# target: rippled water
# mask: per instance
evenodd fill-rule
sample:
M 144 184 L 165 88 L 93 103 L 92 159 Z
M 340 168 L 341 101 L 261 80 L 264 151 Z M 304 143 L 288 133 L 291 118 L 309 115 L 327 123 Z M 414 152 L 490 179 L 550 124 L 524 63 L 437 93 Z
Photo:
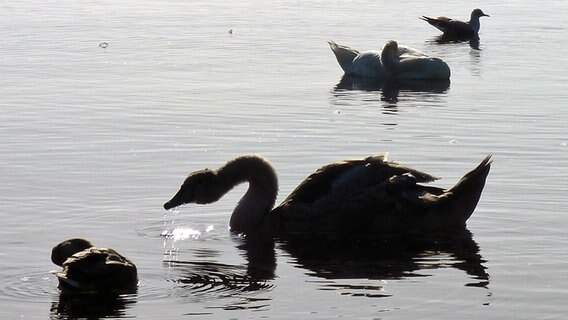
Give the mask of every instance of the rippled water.
M 185 318 L 192 315 L 221 318 L 392 319 L 432 318 L 489 319 L 562 319 L 568 310 L 568 239 L 565 233 L 568 177 L 568 77 L 564 69 L 567 25 L 564 2 L 482 1 L 475 4 L 492 16 L 481 20 L 480 50 L 472 49 L 468 43 L 437 44 L 438 31 L 417 18 L 421 15 L 467 17 L 472 4 L 371 1 L 241 1 L 229 4 L 224 1 L 83 1 L 79 3 L 31 0 L 0 4 L 0 27 L 4 34 L 0 48 L 1 142 L 0 319 L 29 319 L 93 317 Z M 166 215 L 162 208 L 190 170 L 219 166 L 240 153 L 260 153 L 272 161 L 280 176 L 280 201 L 307 175 L 323 164 L 344 158 L 359 157 L 388 150 L 390 158 L 445 178 L 439 183 L 448 188 L 487 154 L 494 154 L 494 163 L 482 198 L 464 233 L 384 243 L 324 243 L 296 241 L 251 245 L 227 232 L 228 215 L 246 188 L 242 185 L 212 206 L 187 206 Z M 60 295 L 49 258 L 51 247 L 63 239 L 79 236 L 118 250 L 137 264 L 141 281 L 137 294 L 93 299 Z M 342 73 L 326 42 L 331 40 L 362 50 L 378 49 L 389 38 L 446 60 L 452 69 L 451 83 L 428 85 L 341 81 Z

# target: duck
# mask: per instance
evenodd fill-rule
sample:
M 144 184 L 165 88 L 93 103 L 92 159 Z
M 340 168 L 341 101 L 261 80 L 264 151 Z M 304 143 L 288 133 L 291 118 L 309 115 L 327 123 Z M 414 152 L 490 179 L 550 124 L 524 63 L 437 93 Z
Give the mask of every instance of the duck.
M 427 22 L 441 31 L 444 35 L 454 37 L 460 37 L 475 36 L 478 34 L 480 27 L 480 17 L 490 17 L 489 15 L 484 13 L 481 9 L 477 8 L 471 12 L 470 19 L 468 22 L 457 20 L 442 16 L 437 18 L 433 18 L 425 16 L 419 18 Z
M 105 292 L 124 293 L 130 293 L 136 291 L 138 284 L 137 268 L 131 261 L 114 250 L 109 248 L 95 247 L 90 241 L 80 238 L 74 238 L 63 241 L 52 248 L 51 259 L 54 264 L 63 267 L 63 270 L 54 273 L 59 281 L 59 288 L 64 292 L 93 293 Z
M 237 185 L 248 182 L 248 188 L 232 212 L 229 222 L 229 231 L 244 236 L 267 235 L 274 238 L 298 235 L 350 235 L 373 236 L 404 234 L 408 232 L 430 232 L 435 230 L 463 228 L 476 207 L 481 195 L 492 161 L 491 155 L 485 157 L 478 166 L 466 174 L 450 190 L 424 184 L 440 178 L 387 159 L 386 152 L 361 159 L 343 160 L 323 166 L 303 180 L 282 203 L 274 208 L 278 192 L 278 179 L 274 168 L 268 160 L 259 155 L 243 155 L 229 161 L 218 169 L 202 169 L 189 174 L 175 195 L 163 205 L 164 209 L 169 210 L 185 204 L 209 204 L 217 201 Z
M 329 41 L 330 47 L 346 76 L 350 76 L 374 78 L 408 80 L 446 80 L 450 78 L 450 73 L 448 65 L 440 59 L 430 57 L 424 53 L 416 49 L 405 46 L 399 46 L 397 42 L 393 40 L 388 40 L 381 51 L 372 51 L 360 52 L 347 46 L 339 45 L 333 41 Z

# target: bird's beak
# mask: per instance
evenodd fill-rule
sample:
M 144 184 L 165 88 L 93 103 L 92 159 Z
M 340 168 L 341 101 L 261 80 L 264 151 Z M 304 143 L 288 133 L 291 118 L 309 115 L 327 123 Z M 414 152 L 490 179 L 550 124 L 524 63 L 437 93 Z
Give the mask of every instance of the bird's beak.
M 173 204 L 171 199 L 170 201 L 166 202 L 163 206 L 165 210 L 168 210 L 175 207 L 177 206 Z
M 490 17 L 490 15 L 484 13 L 483 16 Z
M 179 206 L 192 201 L 187 199 L 189 197 L 185 193 L 182 187 L 168 202 L 167 202 L 163 205 L 164 209 L 168 210 Z

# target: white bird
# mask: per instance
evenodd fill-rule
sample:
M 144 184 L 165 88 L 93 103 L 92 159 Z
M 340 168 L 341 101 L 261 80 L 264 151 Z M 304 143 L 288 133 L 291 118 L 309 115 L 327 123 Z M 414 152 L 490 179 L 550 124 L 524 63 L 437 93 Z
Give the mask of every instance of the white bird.
M 467 22 L 457 20 L 442 16 L 437 18 L 431 18 L 423 15 L 420 19 L 424 20 L 444 33 L 444 35 L 457 37 L 474 36 L 478 34 L 480 27 L 480 17 L 486 16 L 489 17 L 489 15 L 484 13 L 481 9 L 474 9 L 471 13 L 470 20 Z
M 406 79 L 423 80 L 427 79 L 438 80 L 447 80 L 450 76 L 450 70 L 447 64 L 440 59 L 436 58 L 432 58 L 420 51 L 406 46 L 399 46 L 396 41 L 390 40 L 385 45 L 382 51 L 371 51 L 361 52 L 346 46 L 339 45 L 332 41 L 328 42 L 339 64 L 344 71 L 345 75 L 375 78 L 394 79 Z

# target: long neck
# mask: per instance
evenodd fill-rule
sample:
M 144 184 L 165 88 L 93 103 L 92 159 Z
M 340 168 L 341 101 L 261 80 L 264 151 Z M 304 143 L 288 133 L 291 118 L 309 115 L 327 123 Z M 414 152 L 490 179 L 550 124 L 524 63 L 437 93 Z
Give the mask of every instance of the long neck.
M 394 44 L 388 43 L 383 49 L 381 53 L 381 61 L 386 70 L 387 70 L 393 75 L 400 73 L 400 59 L 398 51 L 398 47 Z
M 259 227 L 265 215 L 268 214 L 273 207 L 277 196 L 278 188 L 278 183 L 276 174 L 270 163 L 265 159 L 259 156 L 253 155 L 249 155 L 239 157 L 229 162 L 217 172 L 219 178 L 227 184 L 227 190 L 241 183 L 245 182 L 249 182 L 249 188 L 237 205 L 234 210 L 230 220 L 230 225 L 231 231 L 245 234 L 254 233 Z
M 480 17 L 472 13 L 471 17 L 470 18 L 469 24 L 472 29 L 474 33 L 478 33 L 480 28 Z

